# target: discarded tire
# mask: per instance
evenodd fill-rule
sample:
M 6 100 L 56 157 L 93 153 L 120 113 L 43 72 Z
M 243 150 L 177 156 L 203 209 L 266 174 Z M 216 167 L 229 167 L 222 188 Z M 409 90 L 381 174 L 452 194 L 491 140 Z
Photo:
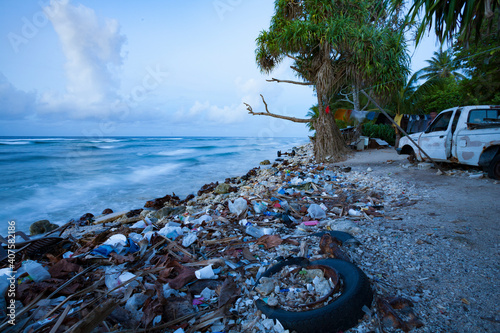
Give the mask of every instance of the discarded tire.
M 332 237 L 334 237 L 338 239 L 343 243 L 353 245 L 359 245 L 360 243 L 355 237 L 350 234 L 346 232 L 339 231 L 335 231 L 331 230 L 333 231 L 326 231 L 318 232 L 311 235 L 313 236 L 320 237 L 320 238 L 325 234 L 329 233 Z
M 290 265 L 296 265 L 305 266 L 311 264 L 328 266 L 334 268 L 338 273 L 343 283 L 342 292 L 340 297 L 323 307 L 307 311 L 295 312 L 284 310 L 278 307 L 271 307 L 261 300 L 256 301 L 256 307 L 269 318 L 275 319 L 279 320 L 283 327 L 291 331 L 295 330 L 299 333 L 312 332 L 336 332 L 349 329 L 357 324 L 359 319 L 363 317 L 364 313 L 362 309 L 364 305 L 370 306 L 373 298 L 373 294 L 367 277 L 358 267 L 351 263 L 336 259 L 324 259 L 311 262 L 304 258 L 291 258 L 273 266 L 263 273 L 262 277 L 268 277 L 278 272 L 284 267 Z

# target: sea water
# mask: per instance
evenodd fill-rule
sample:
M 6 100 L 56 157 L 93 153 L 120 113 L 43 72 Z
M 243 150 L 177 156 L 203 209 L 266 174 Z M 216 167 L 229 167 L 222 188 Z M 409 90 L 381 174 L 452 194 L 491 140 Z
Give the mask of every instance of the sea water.
M 106 208 L 111 208 L 114 212 L 142 208 L 146 201 L 174 193 L 182 198 L 190 194 L 196 194 L 202 185 L 215 181 L 223 182 L 225 178 L 242 175 L 265 159 L 274 160 L 278 150 L 287 151 L 298 145 L 307 143 L 308 138 L 239 138 L 217 137 L 117 137 L 95 138 L 71 137 L 0 137 L 0 234 L 6 236 L 8 221 L 16 221 L 16 230 L 28 231 L 31 223 L 43 219 L 61 225 L 86 213 L 98 215 Z

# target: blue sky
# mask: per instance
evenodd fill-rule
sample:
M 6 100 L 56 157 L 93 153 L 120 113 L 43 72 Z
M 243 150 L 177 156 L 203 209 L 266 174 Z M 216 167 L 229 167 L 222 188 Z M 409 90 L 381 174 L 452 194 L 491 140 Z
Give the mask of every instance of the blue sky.
M 116 136 L 120 135 L 141 136 L 176 136 L 183 135 L 206 136 L 304 136 L 309 135 L 304 125 L 275 119 L 248 115 L 243 102 L 251 104 L 255 111 L 264 111 L 259 94 L 264 95 L 271 111 L 303 118 L 315 100 L 312 89 L 307 87 L 265 82 L 267 78 L 294 79 L 293 73 L 285 63 L 268 77 L 260 73 L 255 62 L 255 40 L 261 30 L 268 28 L 274 5 L 272 0 L 195 0 L 185 1 L 163 0 L 133 1 L 1 0 L 0 6 L 0 135 L 35 135 Z M 412 55 L 413 71 L 422 68 L 437 48 L 433 40 L 427 39 Z

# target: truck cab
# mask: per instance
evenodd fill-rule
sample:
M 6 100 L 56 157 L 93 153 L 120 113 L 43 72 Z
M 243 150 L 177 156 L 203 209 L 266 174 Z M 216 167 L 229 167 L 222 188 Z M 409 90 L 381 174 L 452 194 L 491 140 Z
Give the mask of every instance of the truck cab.
M 500 179 L 500 106 L 471 106 L 457 107 L 441 111 L 424 132 L 411 134 L 410 137 L 434 160 L 438 162 L 458 163 L 476 166 L 481 166 L 486 169 L 491 178 Z M 399 154 L 407 154 L 417 161 L 427 161 L 426 155 L 405 136 L 400 141 L 400 148 L 396 148 Z

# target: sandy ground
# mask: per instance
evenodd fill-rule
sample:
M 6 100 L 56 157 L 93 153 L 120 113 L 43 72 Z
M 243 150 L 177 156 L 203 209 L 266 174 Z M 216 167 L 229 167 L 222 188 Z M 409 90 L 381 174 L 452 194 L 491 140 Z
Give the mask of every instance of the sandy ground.
M 413 218 L 424 221 L 422 227 L 429 227 L 446 229 L 442 231 L 453 232 L 459 226 L 472 231 L 466 236 L 475 243 L 474 247 L 483 251 L 489 252 L 500 247 L 500 182 L 486 177 L 479 179 L 470 178 L 470 174 L 479 173 L 479 169 L 472 169 L 468 172 L 459 167 L 454 168 L 446 167 L 444 168 L 453 175 L 438 175 L 435 168 L 423 170 L 413 166 L 406 168 L 409 164 L 406 155 L 398 155 L 394 149 L 382 149 L 378 150 L 368 150 L 357 152 L 345 161 L 337 165 L 351 166 L 353 171 L 365 171 L 370 167 L 372 176 L 388 176 L 413 185 L 424 194 L 424 199 L 406 211 L 408 223 Z M 386 161 L 395 161 L 390 164 Z
M 419 197 L 416 204 L 399 210 L 395 213 L 401 220 L 386 220 L 383 226 L 394 235 L 402 231 L 401 243 L 397 238 L 393 238 L 389 256 L 385 261 L 390 261 L 395 268 L 388 265 L 391 274 L 400 276 L 388 281 L 395 284 L 388 289 L 399 290 L 406 295 L 417 295 L 416 310 L 430 326 L 443 332 L 500 332 L 500 244 L 500 182 L 487 178 L 478 179 L 469 176 L 481 170 L 457 167 L 449 169 L 453 175 L 438 175 L 435 169 L 420 169 L 413 166 L 409 168 L 405 155 L 400 156 L 392 149 L 359 151 L 338 166 L 351 166 L 353 171 L 364 172 L 374 177 L 380 177 L 381 181 L 388 176 L 415 189 Z M 405 258 L 389 258 L 392 250 L 397 257 L 406 252 Z M 430 331 L 424 327 L 420 331 Z M 411 267 L 411 271 L 404 268 Z

